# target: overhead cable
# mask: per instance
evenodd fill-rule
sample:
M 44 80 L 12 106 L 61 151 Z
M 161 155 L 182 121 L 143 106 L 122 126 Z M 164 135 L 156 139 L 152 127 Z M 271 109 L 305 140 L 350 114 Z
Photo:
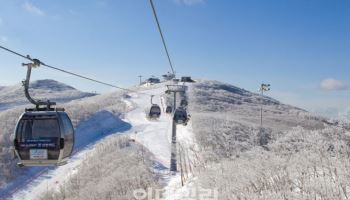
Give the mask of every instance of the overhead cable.
M 85 76 L 75 73 L 56 67 L 49 65 L 46 64 L 37 59 L 34 59 L 29 56 L 30 55 L 24 56 L 24 55 L 12 50 L 0 45 L 0 48 L 13 54 L 21 57 L 31 61 L 37 64 L 39 64 L 46 67 L 68 74 L 81 78 L 97 83 L 107 86 L 127 91 L 142 94 L 151 96 L 149 94 L 133 90 L 125 88 L 115 85 L 101 81 Z
M 160 34 L 164 48 L 165 49 L 168 60 L 171 70 L 173 74 L 174 75 L 175 75 L 175 71 L 173 67 L 172 62 L 170 58 L 170 54 L 169 54 L 168 50 L 161 28 L 157 15 L 153 1 L 154 0 L 150 0 L 150 2 L 153 12 L 153 14 L 157 24 L 158 30 Z

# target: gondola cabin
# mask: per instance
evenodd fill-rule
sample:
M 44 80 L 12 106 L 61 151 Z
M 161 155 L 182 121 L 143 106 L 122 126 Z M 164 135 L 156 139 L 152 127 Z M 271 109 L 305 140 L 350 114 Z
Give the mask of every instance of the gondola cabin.
M 74 129 L 70 119 L 66 113 L 62 111 L 26 111 L 19 119 L 15 131 L 15 138 L 14 140 L 15 152 L 19 160 L 19 166 L 39 166 L 60 165 L 64 164 L 71 154 L 74 146 Z
M 182 107 L 186 107 L 188 104 L 187 100 L 183 99 L 182 99 L 180 103 L 181 108 Z
M 150 109 L 149 116 L 149 118 L 154 119 L 159 118 L 161 113 L 161 109 L 157 104 L 153 104 Z
M 176 124 L 180 124 L 187 125 L 188 119 L 189 121 L 189 116 L 187 115 L 187 111 L 181 107 L 176 109 L 174 114 L 173 119 L 174 120 Z
M 171 106 L 167 106 L 166 109 L 166 113 L 169 113 L 167 114 L 172 113 L 172 107 Z

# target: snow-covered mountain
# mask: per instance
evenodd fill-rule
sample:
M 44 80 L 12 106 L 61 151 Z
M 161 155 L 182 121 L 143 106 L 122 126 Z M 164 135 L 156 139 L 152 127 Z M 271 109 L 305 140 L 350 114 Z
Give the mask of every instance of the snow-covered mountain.
M 296 126 L 300 126 L 306 129 L 320 129 L 324 128 L 323 119 L 316 116 L 313 116 L 306 111 L 289 105 L 284 104 L 272 98 L 248 91 L 238 87 L 216 81 L 199 81 L 191 87 L 189 93 L 190 103 L 189 111 L 193 117 L 192 124 L 198 142 L 207 147 L 211 153 L 215 153 L 220 157 L 227 157 L 236 156 L 237 153 L 251 149 L 258 145 L 257 141 L 263 144 L 267 144 L 281 135 L 283 131 L 289 130 Z M 261 116 L 261 108 L 263 108 L 263 124 L 262 131 L 260 130 Z
M 334 199 L 344 199 L 344 194 L 322 193 L 320 188 L 325 188 L 329 191 L 336 191 L 344 185 L 350 186 L 350 182 L 342 174 L 350 173 L 345 166 L 349 164 L 345 158 L 350 149 L 348 144 L 350 134 L 340 125 L 329 123 L 323 118 L 312 115 L 306 111 L 280 102 L 274 99 L 251 92 L 235 86 L 215 81 L 203 81 L 183 84 L 188 88 L 186 94 L 178 97 L 178 102 L 183 98 L 187 99 L 189 104 L 186 111 L 192 116 L 187 126 L 177 125 L 176 148 L 179 173 L 173 174 L 169 173 L 172 136 L 172 115 L 163 113 L 157 121 L 149 121 L 146 114 L 150 104 L 150 96 L 154 95 L 153 102 L 161 106 L 162 110 L 171 103 L 172 95 L 165 94 L 166 86 L 171 82 L 133 88 L 134 92 L 125 93 L 117 92 L 76 99 L 63 105 L 73 120 L 77 132 L 76 139 L 80 152 L 72 158 L 67 165 L 56 168 L 51 168 L 46 176 L 32 170 L 21 171 L 22 177 L 26 177 L 26 181 L 14 179 L 6 173 L 19 173 L 15 170 L 11 170 L 14 164 L 8 160 L 10 156 L 8 149 L 11 142 L 8 138 L 21 109 L 10 109 L 0 112 L 0 146 L 3 150 L 0 165 L 0 176 L 7 177 L 9 181 L 1 184 L 8 186 L 0 190 L 0 199 L 2 194 L 7 198 L 12 196 L 16 199 L 86 199 L 92 196 L 99 199 L 133 199 L 133 191 L 140 189 L 155 188 L 165 189 L 164 198 L 169 200 L 188 199 L 193 188 L 218 189 L 219 199 L 282 199 L 287 196 L 291 199 L 307 199 L 311 197 Z M 69 91 L 75 91 L 69 86 L 58 84 L 53 80 L 50 85 L 46 80 L 33 85 L 36 95 L 57 93 L 65 97 Z M 260 127 L 260 111 L 262 105 L 263 111 L 263 127 Z M 314 174 L 321 173 L 328 181 L 322 181 Z M 12 184 L 23 183 L 13 192 Z M 305 194 L 300 192 L 301 188 L 306 189 Z M 327 172 L 328 166 L 333 169 Z M 186 185 L 182 188 L 181 181 Z M 126 137 L 120 138 L 120 133 Z M 180 171 L 185 174 L 180 177 Z M 14 95 L 9 91 L 8 96 Z
M 30 85 L 30 93 L 33 98 L 38 99 L 50 99 L 51 101 L 55 101 L 59 103 L 63 103 L 68 102 L 75 99 L 78 99 L 95 95 L 91 93 L 82 92 L 72 87 L 54 80 L 47 79 L 45 80 L 41 80 L 33 81 Z M 24 88 L 21 84 L 17 84 L 12 86 L 0 86 L 0 111 L 15 107 L 15 106 L 19 106 L 28 104 L 28 102 L 24 95 Z
M 207 188 L 217 188 L 218 199 L 338 199 L 346 199 L 349 193 L 345 190 L 339 188 L 349 188 L 350 182 L 345 174 L 349 174 L 349 161 L 348 156 L 350 151 L 349 140 L 350 132 L 342 125 L 335 123 L 330 123 L 325 119 L 311 114 L 301 109 L 281 103 L 273 99 L 243 90 L 234 86 L 214 81 L 200 81 L 192 86 L 189 93 L 190 101 L 190 112 L 192 116 L 192 126 L 193 136 L 198 147 L 193 154 L 193 160 L 197 160 L 197 178 L 189 181 L 194 187 Z M 260 110 L 263 106 L 263 128 L 260 130 Z
M 266 128 L 270 128 L 278 131 L 297 126 L 302 126 L 309 129 L 322 128 L 323 124 L 321 117 L 314 116 L 302 109 L 289 105 L 284 104 L 275 99 L 242 89 L 235 86 L 215 81 L 200 81 L 192 87 L 191 94 L 193 100 L 192 109 L 195 112 L 199 112 L 203 114 L 208 113 L 218 113 L 217 117 L 228 117 L 233 120 L 251 127 L 255 127 L 260 126 L 260 114 L 261 106 L 263 109 L 263 122 Z

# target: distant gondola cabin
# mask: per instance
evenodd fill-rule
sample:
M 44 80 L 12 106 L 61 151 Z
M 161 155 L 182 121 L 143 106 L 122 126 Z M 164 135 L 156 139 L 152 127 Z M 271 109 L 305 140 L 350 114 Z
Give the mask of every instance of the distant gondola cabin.
M 161 109 L 157 104 L 153 104 L 150 109 L 149 114 L 149 118 L 159 118 L 161 113 Z

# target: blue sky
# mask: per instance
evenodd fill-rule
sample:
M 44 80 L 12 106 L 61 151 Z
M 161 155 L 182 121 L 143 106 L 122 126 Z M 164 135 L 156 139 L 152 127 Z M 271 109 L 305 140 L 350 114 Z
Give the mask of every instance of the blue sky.
M 343 0 L 167 0 L 154 0 L 176 71 L 180 75 L 190 75 L 196 78 L 220 80 L 256 92 L 261 82 L 272 84 L 272 90 L 269 95 L 287 103 L 313 111 L 333 115 L 350 107 L 349 95 L 350 71 L 350 1 Z M 139 74 L 146 76 L 154 75 L 158 76 L 167 72 L 169 68 L 148 0 L 0 0 L 0 44 L 39 59 L 48 64 L 123 86 L 137 84 Z M 24 78 L 26 71 L 20 64 L 25 61 L 1 50 L 0 55 L 0 86 L 18 83 Z M 52 78 L 71 85 L 85 91 L 107 91 L 109 88 L 82 80 L 44 68 L 34 70 L 33 79 Z

